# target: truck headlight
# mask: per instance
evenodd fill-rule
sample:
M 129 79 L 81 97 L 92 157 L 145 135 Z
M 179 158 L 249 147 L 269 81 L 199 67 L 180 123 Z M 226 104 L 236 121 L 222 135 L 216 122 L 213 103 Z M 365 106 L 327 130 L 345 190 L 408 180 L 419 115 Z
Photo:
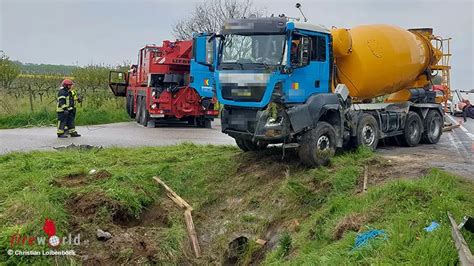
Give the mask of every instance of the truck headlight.
M 281 82 L 277 82 L 273 90 L 272 97 L 272 101 L 278 103 L 284 102 L 283 101 L 283 96 L 284 98 L 283 90 L 283 86 Z

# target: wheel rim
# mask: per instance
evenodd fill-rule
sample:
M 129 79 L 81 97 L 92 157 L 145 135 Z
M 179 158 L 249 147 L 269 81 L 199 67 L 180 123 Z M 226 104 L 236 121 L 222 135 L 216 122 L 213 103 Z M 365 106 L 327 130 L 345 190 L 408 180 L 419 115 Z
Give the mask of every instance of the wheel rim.
M 365 145 L 370 146 L 374 143 L 375 139 L 375 134 L 374 129 L 373 127 L 369 125 L 365 125 L 363 128 L 362 132 L 363 142 Z
M 440 130 L 440 122 L 439 117 L 435 117 L 430 121 L 430 125 L 431 135 L 435 138 L 439 135 L 441 131 Z
M 411 137 L 412 135 L 412 139 L 415 139 L 418 134 L 419 134 L 419 128 L 416 121 L 412 121 L 409 126 L 409 132 Z
M 321 151 L 328 150 L 330 146 L 330 142 L 329 138 L 325 135 L 323 135 L 319 137 L 317 143 L 317 150 Z

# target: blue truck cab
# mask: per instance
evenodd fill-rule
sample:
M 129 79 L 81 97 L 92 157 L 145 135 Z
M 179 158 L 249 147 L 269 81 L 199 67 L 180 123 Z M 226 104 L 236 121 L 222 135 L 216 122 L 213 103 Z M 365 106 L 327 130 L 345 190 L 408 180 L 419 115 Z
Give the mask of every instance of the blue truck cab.
M 193 41 L 193 56 L 190 62 L 190 86 L 197 90 L 200 96 L 203 97 L 210 98 L 215 97 L 215 85 L 214 76 L 216 49 L 216 40 L 210 40 L 212 35 L 207 33 L 194 34 Z
M 341 133 L 341 116 L 338 96 L 332 92 L 332 52 L 330 31 L 322 26 L 291 21 L 283 17 L 273 17 L 269 18 L 239 19 L 227 20 L 220 33 L 215 74 L 218 101 L 225 106 L 221 113 L 222 131 L 235 139 L 238 146 L 244 151 L 264 149 L 270 143 L 299 143 L 305 132 L 316 127 L 316 123 L 323 116 L 338 127 L 331 126 L 331 134 L 336 135 L 330 144 L 326 137 L 319 140 L 321 148 L 342 146 Z

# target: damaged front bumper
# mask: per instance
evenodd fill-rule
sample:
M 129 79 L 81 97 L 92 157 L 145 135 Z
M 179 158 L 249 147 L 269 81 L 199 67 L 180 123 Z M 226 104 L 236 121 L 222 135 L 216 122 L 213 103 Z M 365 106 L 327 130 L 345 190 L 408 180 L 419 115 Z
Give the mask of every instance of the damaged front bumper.
M 268 112 L 264 110 L 245 108 L 224 108 L 221 115 L 222 127 L 222 132 L 223 132 L 235 138 L 243 138 L 251 140 L 255 142 L 258 141 L 264 141 L 268 143 L 282 143 L 290 137 L 290 130 L 291 128 L 288 116 L 283 112 L 279 112 L 276 118 L 271 117 Z

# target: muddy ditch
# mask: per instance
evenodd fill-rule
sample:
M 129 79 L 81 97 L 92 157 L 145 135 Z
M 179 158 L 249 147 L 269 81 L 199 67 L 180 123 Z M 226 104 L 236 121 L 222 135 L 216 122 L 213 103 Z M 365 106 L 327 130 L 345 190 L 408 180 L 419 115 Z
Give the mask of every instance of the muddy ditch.
M 98 193 L 88 193 L 77 195 L 73 195 L 66 204 L 66 209 L 71 214 L 70 225 L 73 229 L 73 233 L 80 234 L 82 239 L 87 240 L 88 244 L 79 246 L 79 250 L 76 250 L 84 265 L 121 264 L 134 263 L 132 264 L 145 263 L 159 263 L 163 261 L 163 253 L 160 249 L 159 242 L 163 232 L 172 226 L 168 205 L 173 203 L 156 202 L 144 209 L 138 218 L 134 216 L 118 202 L 110 198 L 102 192 Z M 109 233 L 113 236 L 106 241 L 98 240 L 96 233 L 98 228 Z
M 80 246 L 77 251 L 84 265 L 115 264 L 238 264 L 250 243 L 254 244 L 257 239 L 264 239 L 264 244 L 254 246 L 251 255 L 247 254 L 246 263 L 254 265 L 263 261 L 267 253 L 277 247 L 282 232 L 298 232 L 300 222 L 308 215 L 302 206 L 296 206 L 276 191 L 293 176 L 306 173 L 306 168 L 300 164 L 296 154 L 289 150 L 282 160 L 281 149 L 270 149 L 262 153 L 239 154 L 240 158 L 236 158 L 239 162 L 234 172 L 229 174 L 229 178 L 221 184 L 215 184 L 213 198 L 192 213 L 203 257 L 195 260 L 187 235 L 174 252 L 162 248 L 162 242 L 174 223 L 180 223 L 179 227 L 185 228 L 182 211 L 170 200 L 164 196 L 144 209 L 140 216 L 135 217 L 119 202 L 110 198 L 103 192 L 88 192 L 81 194 L 72 194 L 65 206 L 71 217 L 70 225 L 74 233 L 80 233 L 82 238 L 90 241 L 87 245 Z M 369 188 L 390 179 L 420 177 L 429 169 L 424 165 L 415 165 L 393 159 L 374 157 L 362 162 L 367 166 L 368 184 Z M 79 188 L 99 179 L 106 179 L 112 177 L 106 170 L 90 175 L 81 173 L 73 174 L 55 179 L 54 184 L 60 187 Z M 359 231 L 362 225 L 371 221 L 373 217 L 357 213 L 343 217 L 334 229 L 333 239 L 341 239 L 347 231 Z M 314 178 L 305 181 L 311 193 L 322 196 L 329 194 L 332 188 L 330 183 L 325 181 L 316 182 Z M 98 241 L 96 235 L 97 228 L 111 233 L 112 237 L 106 241 Z M 362 192 L 363 171 L 353 192 Z

